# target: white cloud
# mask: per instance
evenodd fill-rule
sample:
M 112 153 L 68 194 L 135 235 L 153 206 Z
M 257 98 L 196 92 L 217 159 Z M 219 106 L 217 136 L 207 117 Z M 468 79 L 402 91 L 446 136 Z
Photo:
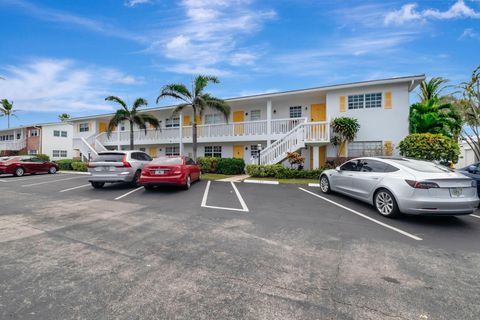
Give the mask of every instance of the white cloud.
M 143 4 L 149 3 L 152 1 L 148 0 L 129 0 L 125 1 L 124 5 L 128 7 L 134 7 L 138 5 Z
M 400 9 L 389 12 L 385 14 L 384 21 L 385 25 L 401 25 L 408 22 L 419 21 L 425 21 L 428 19 L 442 19 L 440 20 L 463 18 L 472 18 L 476 19 L 480 18 L 480 13 L 471 8 L 462 0 L 458 0 L 449 8 L 445 11 L 441 11 L 437 9 L 432 9 L 432 8 L 421 11 L 417 10 L 418 5 L 415 3 L 404 4 Z
M 459 39 L 480 39 L 480 34 L 477 32 L 472 28 L 466 28 L 463 32 Z
M 114 93 L 118 88 L 113 89 L 113 85 L 129 85 L 138 83 L 142 81 L 115 69 L 99 68 L 95 66 L 83 66 L 72 60 L 36 59 L 20 66 L 5 66 L 3 73 L 7 81 L 0 81 L 0 92 L 14 102 L 18 110 L 29 111 L 57 112 L 64 111 L 75 113 L 86 111 L 112 110 L 112 107 L 103 102 L 105 97 Z

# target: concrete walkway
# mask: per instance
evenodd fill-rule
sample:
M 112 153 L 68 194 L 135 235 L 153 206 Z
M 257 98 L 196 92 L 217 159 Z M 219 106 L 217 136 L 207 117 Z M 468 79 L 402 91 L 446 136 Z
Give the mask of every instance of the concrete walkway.
M 222 179 L 221 179 L 215 181 L 230 182 L 240 182 L 250 177 L 251 176 L 244 174 L 246 175 L 237 175 L 230 177 Z

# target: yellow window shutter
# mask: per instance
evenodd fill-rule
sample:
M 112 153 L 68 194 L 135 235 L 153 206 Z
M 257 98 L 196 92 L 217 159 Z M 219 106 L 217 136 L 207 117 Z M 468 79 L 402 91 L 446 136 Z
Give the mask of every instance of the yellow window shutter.
M 383 152 L 385 156 L 392 156 L 393 154 L 393 145 L 392 141 L 388 140 L 385 140 L 384 143 L 384 152 Z
M 196 115 L 196 120 L 195 120 L 197 125 L 200 125 L 202 123 L 202 119 L 200 115 Z
M 190 116 L 184 116 L 183 119 L 183 125 L 186 126 L 190 126 L 191 122 L 190 124 Z
M 339 156 L 342 157 L 346 157 L 346 143 L 342 143 L 341 145 L 340 143 L 339 150 Z
M 390 92 L 385 92 L 384 95 L 385 100 L 384 104 L 384 108 L 387 109 L 392 109 L 392 93 Z
M 344 96 L 340 96 L 340 112 L 346 112 L 346 97 Z

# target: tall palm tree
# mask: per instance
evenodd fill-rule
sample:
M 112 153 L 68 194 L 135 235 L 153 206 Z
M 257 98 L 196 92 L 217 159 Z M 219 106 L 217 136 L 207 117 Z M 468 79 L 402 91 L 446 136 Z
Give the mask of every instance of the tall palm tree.
M 197 155 L 197 122 L 196 124 L 197 115 L 202 116 L 205 110 L 209 108 L 216 110 L 222 113 L 227 121 L 230 114 L 230 107 L 224 100 L 214 97 L 208 93 L 205 93 L 204 90 L 210 82 L 216 84 L 220 82 L 218 78 L 213 76 L 205 76 L 199 75 L 193 80 L 191 92 L 185 84 L 169 84 L 164 86 L 156 100 L 157 104 L 163 98 L 168 97 L 176 99 L 181 101 L 181 104 L 176 107 L 173 113 L 177 114 L 187 107 L 191 107 L 193 111 L 192 132 L 192 138 L 193 158 L 196 159 Z
M 72 117 L 70 115 L 66 113 L 63 113 L 59 115 L 58 118 L 59 120 L 63 122 L 68 120 Z
M 145 134 L 147 134 L 147 124 L 149 124 L 156 129 L 159 129 L 160 125 L 159 120 L 155 116 L 145 113 L 139 113 L 138 109 L 143 106 L 147 106 L 148 102 L 142 98 L 138 98 L 135 100 L 131 109 L 129 109 L 124 101 L 118 97 L 114 96 L 109 96 L 104 100 L 115 102 L 122 106 L 117 110 L 115 114 L 110 121 L 108 125 L 107 131 L 107 135 L 110 136 L 113 131 L 120 123 L 124 121 L 128 121 L 130 125 L 130 149 L 134 151 L 134 124 L 138 126 L 141 129 L 145 130 Z
M 409 127 L 410 133 L 439 133 L 454 139 L 456 141 L 458 138 L 463 125 L 463 120 L 461 114 L 452 103 L 444 103 L 437 98 L 433 98 L 425 102 L 414 103 L 410 108 L 409 117 Z
M 427 81 L 423 81 L 420 85 L 420 91 L 419 96 L 421 100 L 421 102 L 426 102 L 432 99 L 437 99 L 439 98 L 439 94 L 445 89 L 445 85 L 448 81 L 448 80 L 441 77 L 434 77 Z
M 8 120 L 8 128 L 10 128 L 10 119 L 13 115 L 13 117 L 18 117 L 14 114 L 18 111 L 17 110 L 13 110 L 13 101 L 11 102 L 6 99 L 2 99 L 1 101 L 0 99 L 0 117 L 2 116 L 6 116 Z

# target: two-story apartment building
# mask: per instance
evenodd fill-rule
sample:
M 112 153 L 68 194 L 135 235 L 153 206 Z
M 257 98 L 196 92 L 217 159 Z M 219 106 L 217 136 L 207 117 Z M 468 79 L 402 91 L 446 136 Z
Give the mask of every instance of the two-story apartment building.
M 60 123 L 49 123 L 27 126 L 23 126 L 7 129 L 0 130 L 0 155 L 37 154 L 47 154 L 53 160 L 67 159 L 73 157 L 73 124 L 62 122 Z
M 338 149 L 330 143 L 331 136 L 330 121 L 337 117 L 345 116 L 358 119 L 361 127 L 355 141 L 339 148 L 341 156 L 375 155 L 395 152 L 395 145 L 408 134 L 409 93 L 425 78 L 424 74 L 412 76 L 352 83 L 226 99 L 232 110 L 229 120 L 213 110 L 208 110 L 195 120 L 198 126 L 198 156 L 234 157 L 243 158 L 246 163 L 259 162 L 263 164 L 279 163 L 285 160 L 287 152 L 299 151 L 306 157 L 306 168 L 317 168 L 325 164 L 328 158 L 336 157 Z M 173 114 L 174 106 L 144 109 L 161 121 L 161 130 L 148 129 L 146 133 L 134 127 L 136 148 L 146 151 L 152 156 L 187 154 L 192 153 L 192 113 L 188 108 L 181 114 Z M 109 136 L 106 131 L 108 123 L 113 114 L 105 114 L 71 119 L 73 130 L 73 146 L 77 155 L 85 158 L 102 150 L 127 149 L 129 145 L 129 128 L 127 122 L 119 126 Z M 260 146 L 260 159 L 256 158 Z

